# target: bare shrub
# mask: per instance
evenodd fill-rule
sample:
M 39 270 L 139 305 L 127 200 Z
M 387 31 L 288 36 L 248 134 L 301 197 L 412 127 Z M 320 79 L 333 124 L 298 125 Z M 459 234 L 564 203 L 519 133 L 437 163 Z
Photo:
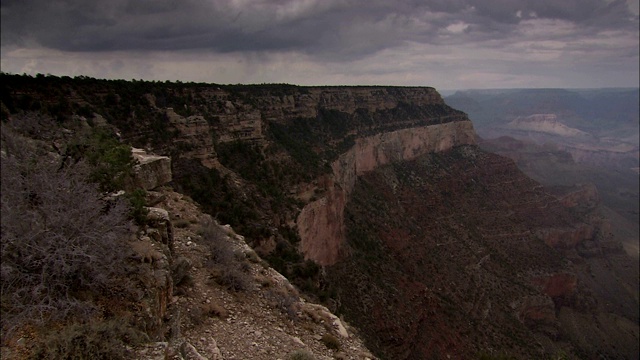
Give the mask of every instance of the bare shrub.
M 220 264 L 224 264 L 224 265 L 232 263 L 234 259 L 234 252 L 231 243 L 228 241 L 227 236 L 223 229 L 214 223 L 204 223 L 201 230 L 204 245 L 208 246 L 210 250 L 210 254 L 209 258 L 211 265 Z
M 42 323 L 54 319 L 61 319 L 73 314 L 86 317 L 96 309 L 92 304 L 78 294 L 104 295 L 122 293 L 126 290 L 127 261 L 130 251 L 125 241 L 128 230 L 127 205 L 117 200 L 107 203 L 102 201 L 96 186 L 85 181 L 87 170 L 81 163 L 71 167 L 62 167 L 54 161 L 36 157 L 25 140 L 3 129 L 2 135 L 3 151 L 1 162 L 1 273 L 1 307 L 3 339 L 11 329 L 29 322 Z
M 15 131 L 35 139 L 51 139 L 60 134 L 58 130 L 59 126 L 55 119 L 48 115 L 36 112 L 26 112 L 26 113 L 13 117 L 9 124 Z
M 230 290 L 237 291 L 245 291 L 249 290 L 251 284 L 251 280 L 249 276 L 240 269 L 234 264 L 231 264 L 231 265 L 223 267 L 220 275 L 217 280 L 219 284 L 225 286 Z
M 190 221 L 189 221 L 185 219 L 181 219 L 174 222 L 174 226 L 177 228 L 188 228 L 190 225 Z
M 171 274 L 173 282 L 176 287 L 193 284 L 193 280 L 189 274 L 189 272 L 192 266 L 191 262 L 185 257 L 180 257 L 174 261 Z
M 204 322 L 205 318 L 205 314 L 202 308 L 203 307 L 196 306 L 191 308 L 190 308 L 188 313 L 191 324 L 195 326 L 199 326 L 200 325 Z
M 300 350 L 296 350 L 288 355 L 288 360 L 314 360 L 316 359 L 314 355 L 308 351 L 307 350 L 299 349 Z
M 52 331 L 41 341 L 37 344 L 32 358 L 41 359 L 102 359 L 107 360 L 128 358 L 131 354 L 127 350 L 127 346 L 134 345 L 147 340 L 145 335 L 129 326 L 118 320 L 96 321 L 85 324 L 75 324 L 67 326 L 58 331 Z
M 291 320 L 298 320 L 299 317 L 300 307 L 299 297 L 296 296 L 290 293 L 286 290 L 282 288 L 273 288 L 265 291 L 265 296 L 268 301 L 270 305 L 281 310 L 283 314 L 287 315 Z
M 204 304 L 202 307 L 203 311 L 206 315 L 210 317 L 227 318 L 229 314 L 227 310 L 222 306 L 219 304 L 215 302 L 211 302 L 207 304 Z
M 244 254 L 235 252 L 233 246 L 224 230 L 214 223 L 207 223 L 202 226 L 201 232 L 203 240 L 203 244 L 208 246 L 210 250 L 208 265 L 211 269 L 211 276 L 216 283 L 234 291 L 245 291 L 249 290 L 252 283 L 252 279 L 248 273 L 249 267 L 246 258 Z
M 327 348 L 335 350 L 340 350 L 341 345 L 339 339 L 332 335 L 328 333 L 326 333 L 326 334 L 322 336 L 321 341 Z

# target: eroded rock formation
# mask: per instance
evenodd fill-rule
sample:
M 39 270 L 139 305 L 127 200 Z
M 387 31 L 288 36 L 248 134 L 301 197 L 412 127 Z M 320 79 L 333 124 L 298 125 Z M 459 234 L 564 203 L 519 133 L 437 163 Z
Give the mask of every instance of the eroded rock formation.
M 171 159 L 166 156 L 161 156 L 153 154 L 147 154 L 145 150 L 133 148 L 132 153 L 133 157 L 136 161 L 136 165 L 134 167 L 134 172 L 131 187 L 136 188 L 141 188 L 145 190 L 151 190 L 157 187 L 168 183 L 172 180 Z
M 409 128 L 358 139 L 353 147 L 341 155 L 331 166 L 334 178 L 324 197 L 310 203 L 303 208 L 297 220 L 298 229 L 302 240 L 300 247 L 306 257 L 322 265 L 331 265 L 337 260 L 345 232 L 343 219 L 345 204 L 355 184 L 357 177 L 387 164 L 413 159 L 430 152 L 438 152 L 450 149 L 454 146 L 475 143 L 475 135 L 471 121 L 461 121 L 416 128 Z

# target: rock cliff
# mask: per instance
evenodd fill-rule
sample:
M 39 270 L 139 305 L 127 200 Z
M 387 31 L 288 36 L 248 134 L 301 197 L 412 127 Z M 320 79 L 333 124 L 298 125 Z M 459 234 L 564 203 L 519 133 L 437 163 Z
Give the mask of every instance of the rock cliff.
M 169 157 L 165 156 L 160 156 L 151 154 L 147 154 L 145 150 L 133 148 L 132 151 L 132 155 L 136 163 L 133 170 L 134 172 L 131 187 L 134 188 L 140 188 L 146 190 L 150 190 L 166 184 L 172 180 L 171 165 L 171 161 Z
M 324 197 L 305 205 L 297 219 L 297 224 L 301 239 L 300 247 L 305 256 L 321 265 L 331 265 L 337 261 L 341 245 L 344 241 L 345 230 L 343 221 L 345 204 L 355 185 L 357 177 L 387 164 L 409 160 L 428 153 L 449 150 L 454 146 L 475 143 L 475 135 L 471 121 L 461 121 L 416 128 L 409 128 L 357 139 L 353 147 L 341 155 L 331 164 L 333 179 Z
M 473 358 L 495 346 L 517 358 L 540 358 L 561 352 L 574 354 L 578 358 L 590 358 L 598 351 L 622 358 L 638 351 L 636 346 L 615 348 L 613 339 L 602 330 L 620 316 L 634 322 L 639 313 L 631 309 L 636 305 L 633 262 L 620 251 L 608 253 L 611 239 L 606 227 L 591 211 L 597 195 L 589 185 L 565 195 L 554 194 L 522 174 L 509 159 L 481 151 L 475 145 L 462 145 L 443 152 L 431 152 L 411 160 L 382 166 L 358 177 L 344 208 L 345 239 L 336 262 L 326 267 L 348 319 L 362 328 L 371 347 L 385 357 L 397 359 L 425 359 L 440 356 L 460 359 Z M 569 350 L 561 340 L 569 334 L 575 338 L 582 331 L 599 344 Z M 571 332 L 571 321 L 582 321 L 583 314 L 600 314 L 602 321 L 583 325 L 580 331 Z M 620 343 L 631 344 L 637 337 L 620 322 Z
M 539 132 L 565 137 L 579 137 L 590 138 L 590 134 L 575 128 L 572 128 L 561 123 L 557 120 L 558 116 L 555 114 L 535 114 L 524 117 L 518 117 L 507 124 L 507 128 L 515 130 Z

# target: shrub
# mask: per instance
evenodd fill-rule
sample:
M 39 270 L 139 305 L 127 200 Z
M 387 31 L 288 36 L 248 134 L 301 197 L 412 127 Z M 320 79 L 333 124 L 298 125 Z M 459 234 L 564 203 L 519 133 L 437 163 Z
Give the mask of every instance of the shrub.
M 288 355 L 288 359 L 291 360 L 314 360 L 316 359 L 314 355 L 308 351 L 300 349 L 301 350 L 296 350 Z
M 100 360 L 124 359 L 130 357 L 127 346 L 138 344 L 148 339 L 141 333 L 119 320 L 95 321 L 85 324 L 74 324 L 66 326 L 59 331 L 52 331 L 37 345 L 33 355 L 33 359 L 64 359 L 91 360 L 95 359 Z
M 322 336 L 321 341 L 327 348 L 335 350 L 340 350 L 341 345 L 339 339 L 332 335 L 328 333 L 326 333 L 326 334 Z
M 56 162 L 35 156 L 28 143 L 8 131 L 2 131 L 5 154 L 1 158 L 1 276 L 1 310 L 3 336 L 16 327 L 29 323 L 44 323 L 49 320 L 62 319 L 72 315 L 88 318 L 96 309 L 90 298 L 101 295 L 122 294 L 128 287 L 126 280 L 128 268 L 127 259 L 131 252 L 125 241 L 128 232 L 127 207 L 122 201 L 103 202 L 96 186 L 85 181 L 88 169 L 80 163 L 72 167 L 60 167 Z
M 134 161 L 131 152 L 131 147 L 118 141 L 114 135 L 104 130 L 95 130 L 88 138 L 79 140 L 69 145 L 68 150 L 68 155 L 76 159 L 85 159 L 92 166 L 89 175 L 90 180 L 99 184 L 100 190 L 110 192 L 122 189 L 128 179 L 132 176 Z
M 204 304 L 202 307 L 203 311 L 207 316 L 212 317 L 227 318 L 229 314 L 227 310 L 216 302 L 210 302 L 212 303 Z
M 224 230 L 214 223 L 206 223 L 201 227 L 201 232 L 203 240 L 203 244 L 209 247 L 210 251 L 209 261 L 211 265 L 220 264 L 229 264 L 233 262 L 234 254 L 232 247 L 228 240 Z
M 178 257 L 174 262 L 171 273 L 173 282 L 176 287 L 179 287 L 184 285 L 188 285 L 192 284 L 193 280 L 189 274 L 189 272 L 192 266 L 191 262 L 187 258 L 183 257 Z
M 146 224 L 147 222 L 148 209 L 146 207 L 146 198 L 147 192 L 143 189 L 135 189 L 134 191 L 127 193 L 127 197 L 129 200 L 130 206 L 129 215 L 137 224 L 142 225 Z
M 209 265 L 211 268 L 212 277 L 218 284 L 226 287 L 230 290 L 237 291 L 244 291 L 249 290 L 252 282 L 250 276 L 242 269 L 248 266 L 246 258 L 243 254 L 234 252 L 233 247 L 224 230 L 214 223 L 205 223 L 201 230 L 203 240 L 203 244 L 208 246 L 210 250 Z
M 190 222 L 188 220 L 184 219 L 181 219 L 174 222 L 174 226 L 177 228 L 186 228 L 190 226 Z
M 281 310 L 283 314 L 287 315 L 291 320 L 298 320 L 299 316 L 300 307 L 299 298 L 296 294 L 291 293 L 285 288 L 278 288 L 270 289 L 265 292 L 265 298 L 269 301 L 270 305 Z

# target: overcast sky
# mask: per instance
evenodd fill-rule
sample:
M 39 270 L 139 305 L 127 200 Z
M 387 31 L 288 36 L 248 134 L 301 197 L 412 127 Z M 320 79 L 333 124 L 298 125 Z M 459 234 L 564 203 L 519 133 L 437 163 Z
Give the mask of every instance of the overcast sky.
M 173 80 L 222 83 L 289 83 L 303 85 L 323 85 L 360 84 L 433 86 L 439 89 L 558 87 L 639 87 L 639 33 L 638 0 L 100 0 L 1 0 L 1 70 L 10 73 L 46 74 L 126 79 Z

